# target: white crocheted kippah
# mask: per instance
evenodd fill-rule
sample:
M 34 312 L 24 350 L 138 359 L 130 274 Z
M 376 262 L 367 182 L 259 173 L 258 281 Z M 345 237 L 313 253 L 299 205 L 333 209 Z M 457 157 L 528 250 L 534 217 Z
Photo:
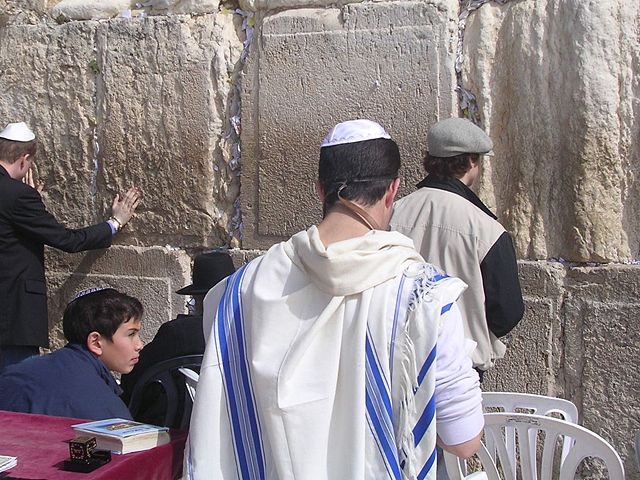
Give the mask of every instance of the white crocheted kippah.
M 326 147 L 382 138 L 387 139 L 391 139 L 391 137 L 380 124 L 370 120 L 361 119 L 346 121 L 338 124 L 332 128 L 322 142 L 321 147 Z

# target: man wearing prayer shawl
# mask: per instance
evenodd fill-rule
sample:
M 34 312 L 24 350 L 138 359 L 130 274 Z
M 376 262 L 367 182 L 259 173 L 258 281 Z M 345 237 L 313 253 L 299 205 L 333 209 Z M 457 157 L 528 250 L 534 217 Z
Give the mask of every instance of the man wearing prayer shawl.
M 473 454 L 479 445 L 483 421 L 479 383 L 469 356 L 475 345 L 463 337 L 462 319 L 455 301 L 467 285 L 425 262 L 414 249 L 412 241 L 400 233 L 387 231 L 399 182 L 400 159 L 397 145 L 379 124 L 366 120 L 353 120 L 336 125 L 321 144 L 318 189 L 325 215 L 321 223 L 278 244 L 212 289 L 205 298 L 204 331 L 207 344 L 192 415 L 190 432 L 185 453 L 184 476 L 188 479 L 436 479 L 436 444 L 464 458 Z

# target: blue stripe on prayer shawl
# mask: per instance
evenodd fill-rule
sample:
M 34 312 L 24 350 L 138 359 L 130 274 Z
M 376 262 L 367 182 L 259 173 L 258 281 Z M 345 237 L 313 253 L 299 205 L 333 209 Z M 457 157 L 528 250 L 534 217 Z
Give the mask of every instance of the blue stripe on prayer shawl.
M 390 370 L 390 378 L 393 379 L 393 371 L 394 355 L 395 339 L 397 331 L 399 314 L 400 311 L 401 295 L 403 291 L 406 277 L 404 273 L 400 281 L 397 294 L 395 307 L 394 316 L 392 327 L 392 332 L 390 346 L 389 364 Z
M 453 304 L 454 303 L 450 303 L 441 308 L 441 312 L 440 314 L 442 315 L 446 313 L 452 308 Z
M 237 463 L 243 479 L 260 479 L 264 478 L 265 467 L 260 435 L 260 430 L 246 357 L 240 288 L 245 271 L 246 266 L 237 271 L 227 282 L 225 291 L 218 307 L 217 318 L 218 326 L 217 331 L 220 348 L 220 356 L 232 433 L 233 437 Z
M 435 418 L 435 392 L 431 397 L 424 410 L 421 416 L 415 426 L 413 430 L 414 440 L 416 448 L 422 439 L 427 430 Z
M 423 480 L 428 474 L 435 463 L 437 458 L 437 453 L 435 447 L 431 455 L 417 476 L 417 480 Z
M 392 410 L 389 390 L 380 367 L 374 346 L 367 331 L 365 352 L 366 382 L 366 404 L 367 416 L 372 433 L 381 452 L 389 475 L 393 478 L 400 480 L 401 476 L 392 421 Z
M 436 357 L 436 347 L 434 346 L 429 354 L 422 367 L 417 378 L 418 384 L 420 386 L 429 369 L 433 363 Z

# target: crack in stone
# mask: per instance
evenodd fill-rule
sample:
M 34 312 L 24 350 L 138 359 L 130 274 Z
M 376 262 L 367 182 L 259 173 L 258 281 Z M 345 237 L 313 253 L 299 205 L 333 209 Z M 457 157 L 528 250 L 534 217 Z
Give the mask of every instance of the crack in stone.
M 458 40 L 456 50 L 456 57 L 454 66 L 456 75 L 456 86 L 455 90 L 458 95 L 459 106 L 463 116 L 482 128 L 483 126 L 480 112 L 477 105 L 477 101 L 474 93 L 464 87 L 462 77 L 462 69 L 464 61 L 464 54 L 463 50 L 464 44 L 464 36 L 467 19 L 471 13 L 478 9 L 488 2 L 493 1 L 502 5 L 511 0 L 460 0 L 460 5 L 461 11 L 458 18 Z
M 230 104 L 229 127 L 226 137 L 231 143 L 231 151 L 232 157 L 229 163 L 229 167 L 233 174 L 240 178 L 241 162 L 241 144 L 240 140 L 241 124 L 241 88 L 242 70 L 246 61 L 253 38 L 255 19 L 254 13 L 245 11 L 241 9 L 237 8 L 231 11 L 231 14 L 240 15 L 243 19 L 241 30 L 244 31 L 246 36 L 243 42 L 243 49 L 239 61 L 240 64 L 239 73 L 235 76 L 235 80 L 232 85 L 233 93 Z M 230 220 L 229 231 L 228 235 L 230 240 L 235 237 L 242 241 L 243 237 L 243 227 L 240 196 L 238 191 L 238 196 L 234 202 L 234 214 Z

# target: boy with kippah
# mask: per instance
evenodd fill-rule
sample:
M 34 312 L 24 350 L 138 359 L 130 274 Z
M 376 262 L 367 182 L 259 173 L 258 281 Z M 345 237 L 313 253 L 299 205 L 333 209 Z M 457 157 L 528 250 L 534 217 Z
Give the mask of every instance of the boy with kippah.
M 110 372 L 129 373 L 137 362 L 143 345 L 139 335 L 143 310 L 142 304 L 136 299 L 111 288 L 101 289 L 91 289 L 82 293 L 69 303 L 63 315 L 63 332 L 69 343 L 63 348 L 45 356 L 33 357 L 5 369 L 0 378 L 0 410 L 97 420 L 116 417 L 132 419 L 128 409 L 119 397 L 121 390 Z

